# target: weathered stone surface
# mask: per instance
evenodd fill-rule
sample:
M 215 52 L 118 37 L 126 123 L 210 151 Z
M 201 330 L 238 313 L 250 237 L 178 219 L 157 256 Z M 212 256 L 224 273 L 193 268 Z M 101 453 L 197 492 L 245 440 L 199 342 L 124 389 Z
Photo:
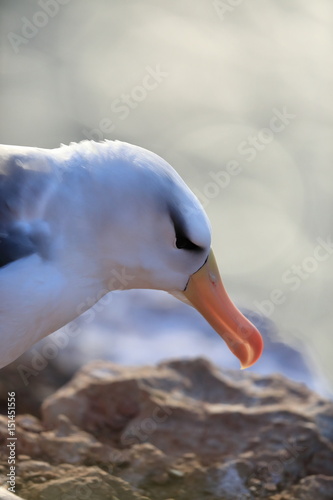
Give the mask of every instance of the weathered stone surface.
M 274 500 L 309 499 L 333 499 L 333 404 L 307 389 L 278 375 L 264 377 L 244 372 L 221 372 L 203 359 L 190 361 L 173 361 L 154 367 L 129 368 L 105 362 L 94 362 L 82 368 L 71 381 L 44 401 L 41 420 L 25 414 L 17 417 L 17 446 L 18 458 L 17 491 L 25 500 L 84 498 L 94 499 L 213 500 L 241 500 L 263 498 Z M 5 438 L 7 427 L 6 417 L 0 417 L 0 433 Z M 0 474 L 5 477 L 6 457 L 2 450 Z
M 275 495 L 271 497 L 271 500 L 290 500 L 294 499 L 301 500 L 332 500 L 333 482 L 333 478 L 321 475 L 314 475 L 316 476 L 311 476 L 301 479 L 298 485 L 291 487 L 288 491 L 281 494 Z
M 3 500 L 23 500 L 22 497 L 19 497 L 16 495 L 7 490 L 7 489 L 0 487 L 0 499 Z
M 62 464 L 57 467 L 42 468 L 40 462 L 25 462 L 25 470 L 21 470 L 23 482 L 21 493 L 24 498 L 34 498 L 42 500 L 68 500 L 72 498 L 85 498 L 93 500 L 109 499 L 128 500 L 144 500 L 148 498 L 134 491 L 129 484 L 95 466 L 87 467 L 82 466 L 76 467 L 66 464 Z
M 0 370 L 0 413 L 6 413 L 7 407 L 7 398 L 8 392 L 15 391 L 19 397 L 16 400 L 16 409 L 17 413 L 28 413 L 40 418 L 40 408 L 43 401 L 60 387 L 70 380 L 74 373 L 69 366 L 65 368 L 54 360 L 45 360 L 37 365 L 38 354 L 34 348 L 29 352 L 24 354 L 19 358 Z

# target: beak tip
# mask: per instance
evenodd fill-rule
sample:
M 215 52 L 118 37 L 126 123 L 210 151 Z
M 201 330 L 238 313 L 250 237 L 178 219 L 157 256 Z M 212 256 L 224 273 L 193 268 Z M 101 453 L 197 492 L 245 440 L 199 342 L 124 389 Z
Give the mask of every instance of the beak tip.
M 241 364 L 241 368 L 239 369 L 243 370 L 252 366 L 259 360 L 263 351 L 264 343 L 261 335 L 257 329 L 252 333 L 255 333 L 255 339 L 251 341 L 251 343 L 247 345 L 247 355 L 248 353 L 247 359 L 240 359 L 239 357 Z

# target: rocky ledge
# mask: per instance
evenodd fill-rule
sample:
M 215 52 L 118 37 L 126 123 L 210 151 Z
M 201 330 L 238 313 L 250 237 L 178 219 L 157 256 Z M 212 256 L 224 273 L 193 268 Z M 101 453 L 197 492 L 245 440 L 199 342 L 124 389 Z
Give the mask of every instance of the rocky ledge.
M 129 368 L 106 362 L 92 362 L 77 373 L 71 381 L 45 400 L 42 406 L 41 419 L 27 414 L 18 415 L 16 421 L 16 493 L 26 500 L 109 500 L 239 500 L 265 498 L 272 500 L 333 500 L 333 404 L 300 385 L 277 375 L 266 377 L 244 372 L 222 372 L 203 359 L 187 361 L 179 360 L 167 362 L 154 367 Z M 8 472 L 6 441 L 7 435 L 7 417 L 0 415 L 1 453 L 1 482 L 5 486 Z

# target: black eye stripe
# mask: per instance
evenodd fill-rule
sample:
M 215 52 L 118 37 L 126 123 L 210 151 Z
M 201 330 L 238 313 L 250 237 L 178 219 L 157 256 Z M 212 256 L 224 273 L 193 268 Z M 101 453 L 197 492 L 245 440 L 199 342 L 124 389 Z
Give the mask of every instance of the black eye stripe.
M 185 236 L 177 236 L 176 234 L 176 247 L 180 249 L 183 249 L 195 251 L 201 251 L 202 249 L 201 247 L 192 242 Z
M 170 216 L 174 226 L 176 241 L 175 243 L 177 248 L 192 251 L 198 252 L 204 250 L 202 247 L 194 243 L 187 237 L 186 230 L 186 226 L 181 213 L 175 209 L 170 209 Z

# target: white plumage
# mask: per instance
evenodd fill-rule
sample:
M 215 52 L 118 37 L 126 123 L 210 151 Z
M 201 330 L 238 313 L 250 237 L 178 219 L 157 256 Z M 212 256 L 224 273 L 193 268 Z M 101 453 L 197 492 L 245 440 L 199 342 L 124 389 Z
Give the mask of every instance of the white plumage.
M 209 260 L 211 236 L 209 221 L 197 199 L 170 165 L 156 155 L 139 147 L 117 141 L 95 142 L 86 141 L 52 150 L 12 146 L 0 146 L 0 330 L 1 344 L 0 367 L 14 360 L 34 343 L 72 320 L 88 308 L 86 297 L 94 297 L 95 303 L 105 294 L 115 289 L 148 288 L 165 290 L 179 296 L 188 288 L 190 278 Z M 254 362 L 253 353 L 244 360 L 235 347 L 220 333 L 245 366 Z M 191 299 L 184 297 L 201 310 L 192 295 Z M 218 329 L 209 316 L 209 321 Z

